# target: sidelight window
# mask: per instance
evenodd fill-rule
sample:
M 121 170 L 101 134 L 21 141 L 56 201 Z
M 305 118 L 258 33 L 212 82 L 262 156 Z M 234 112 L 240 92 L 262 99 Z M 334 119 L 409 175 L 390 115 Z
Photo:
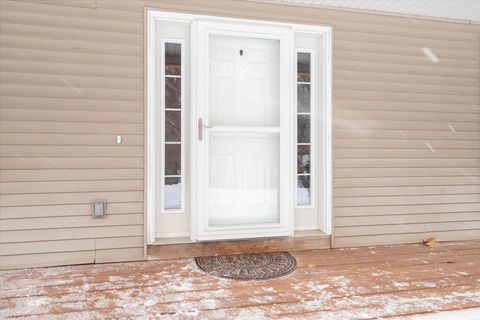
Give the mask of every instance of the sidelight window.
M 296 203 L 297 207 L 309 207 L 313 205 L 313 196 L 314 176 L 312 171 L 314 167 L 313 163 L 314 113 L 314 108 L 313 65 L 313 50 L 297 49 L 296 52 L 296 138 L 296 181 L 297 185 L 296 192 Z
M 185 129 L 184 122 L 184 79 L 185 75 L 184 64 L 184 44 L 183 40 L 170 39 L 162 39 L 161 44 L 161 64 L 160 68 L 161 72 L 161 117 L 162 121 L 161 136 L 162 143 L 161 154 L 162 163 L 161 168 L 162 212 L 182 212 L 184 207 L 185 172 L 184 157 L 184 133 Z

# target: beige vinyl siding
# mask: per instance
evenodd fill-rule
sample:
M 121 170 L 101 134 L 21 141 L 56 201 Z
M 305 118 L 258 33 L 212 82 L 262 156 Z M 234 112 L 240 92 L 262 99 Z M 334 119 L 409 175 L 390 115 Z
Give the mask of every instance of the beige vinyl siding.
M 70 4 L 74 6 L 41 4 L 30 1 L 1 1 L 0 20 L 1 61 L 0 78 L 1 89 L 0 130 L 1 158 L 0 193 L 0 268 L 11 268 L 144 259 L 144 132 L 143 77 L 143 32 L 132 34 L 129 24 L 115 19 L 104 19 L 105 15 L 116 15 L 112 9 L 92 17 L 95 1 L 57 1 L 56 4 Z M 92 199 L 107 199 L 108 218 L 104 219 L 91 219 L 91 203 Z M 123 145 L 115 144 L 117 134 L 123 136 Z M 103 31 L 101 25 L 110 31 Z
M 255 19 L 332 25 L 334 32 L 333 69 L 333 127 L 334 247 L 421 241 L 425 236 L 436 235 L 441 241 L 480 238 L 480 119 L 479 97 L 480 26 L 429 20 L 367 14 L 337 10 L 305 8 L 247 1 L 208 1 L 186 0 L 145 1 L 125 0 L 26 1 L 0 0 L 0 82 L 1 86 L 0 133 L 1 152 L 0 267 L 5 268 L 144 259 L 144 7 Z M 108 219 L 90 219 L 90 201 L 98 198 L 108 199 Z M 429 48 L 440 60 L 435 64 L 424 55 L 421 48 Z M 115 145 L 115 135 L 123 135 L 123 145 Z

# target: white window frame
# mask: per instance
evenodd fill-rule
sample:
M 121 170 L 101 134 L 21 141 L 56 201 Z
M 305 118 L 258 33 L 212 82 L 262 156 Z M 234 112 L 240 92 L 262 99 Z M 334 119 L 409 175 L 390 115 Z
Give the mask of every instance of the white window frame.
M 315 208 L 316 194 L 317 190 L 316 185 L 316 172 L 315 168 L 316 162 L 316 138 L 316 108 L 317 108 L 315 96 L 316 96 L 316 67 L 315 63 L 316 59 L 315 50 L 311 49 L 295 48 L 295 87 L 294 91 L 295 101 L 295 175 L 295 209 L 304 209 Z M 298 144 L 298 115 L 301 115 L 298 111 L 298 85 L 303 83 L 298 81 L 298 53 L 310 53 L 310 66 L 309 64 L 310 80 L 309 84 L 310 86 L 310 112 L 308 113 L 310 122 L 310 142 Z M 310 172 L 308 175 L 310 178 L 310 192 L 311 196 L 310 200 L 310 204 L 303 205 L 298 203 L 298 194 L 297 189 L 298 177 L 302 174 L 298 174 L 298 145 L 310 145 Z
M 161 59 L 160 70 L 160 95 L 161 99 L 160 122 L 161 148 L 160 171 L 160 175 L 161 213 L 185 213 L 185 168 L 185 118 L 185 46 L 185 42 L 183 39 L 167 38 L 160 38 L 160 55 Z M 168 43 L 181 44 L 181 73 L 179 77 L 181 82 L 181 94 L 180 109 L 167 109 L 165 103 L 166 94 L 165 87 L 165 78 L 170 76 L 165 74 L 165 45 Z M 165 175 L 165 148 L 166 144 L 180 144 L 181 160 L 181 175 Z M 165 178 L 171 178 L 180 178 L 181 184 L 181 208 L 177 209 L 166 209 L 165 206 L 166 201 L 165 196 Z M 165 141 L 165 129 L 166 111 L 171 111 L 180 112 L 181 118 L 180 127 L 181 125 L 181 133 L 180 142 L 176 143 L 169 143 Z
M 155 30 L 156 21 L 168 21 L 192 24 L 199 19 L 214 21 L 235 22 L 289 26 L 293 32 L 308 33 L 321 36 L 323 48 L 322 52 L 324 71 L 317 81 L 323 81 L 324 98 L 321 102 L 324 107 L 321 111 L 323 120 L 321 129 L 323 142 L 322 155 L 323 167 L 318 169 L 322 171 L 323 175 L 322 181 L 317 181 L 317 187 L 323 185 L 323 193 L 317 201 L 321 218 L 321 231 L 327 234 L 332 234 L 332 147 L 331 139 L 332 121 L 332 30 L 330 26 L 307 25 L 222 17 L 159 11 L 150 9 L 146 9 L 145 72 L 146 89 L 145 96 L 145 153 L 146 165 L 144 174 L 145 182 L 145 198 L 144 205 L 146 218 L 145 229 L 146 244 L 151 244 L 155 243 L 156 210 L 158 202 L 157 195 L 157 181 L 159 166 L 155 155 L 157 151 L 155 140 L 156 133 L 155 120 L 157 116 L 155 90 L 156 86 L 155 61 L 156 50 L 154 46 L 157 42 Z M 195 209 L 197 202 L 195 171 L 196 149 L 192 139 L 192 144 L 189 148 L 191 156 L 192 170 L 190 177 L 190 214 L 192 221 L 191 225 L 195 225 L 196 214 Z M 190 132 L 196 132 L 196 121 L 195 98 L 196 94 L 194 86 L 197 75 L 192 71 L 190 75 L 191 88 L 189 95 L 193 98 L 191 102 L 191 111 Z M 196 69 L 195 47 L 196 35 L 192 33 L 191 44 L 191 71 Z M 192 239 L 196 236 L 196 230 L 191 230 Z M 292 191 L 296 193 L 296 182 Z M 297 171 L 295 158 L 295 177 Z M 319 127 L 317 133 L 321 133 Z

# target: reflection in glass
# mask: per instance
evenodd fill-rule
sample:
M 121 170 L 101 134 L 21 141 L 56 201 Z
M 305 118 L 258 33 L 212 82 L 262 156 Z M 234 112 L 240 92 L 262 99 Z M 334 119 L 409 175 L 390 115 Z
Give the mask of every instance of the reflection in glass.
M 309 113 L 310 111 L 310 84 L 298 84 L 297 87 L 297 111 L 300 113 Z
M 166 111 L 165 114 L 165 141 L 168 142 L 180 142 L 181 140 L 181 112 L 179 111 Z
M 310 116 L 308 115 L 298 115 L 297 122 L 297 136 L 298 134 L 297 141 L 299 143 L 309 143 L 310 141 Z
M 181 78 L 176 78 L 166 77 L 165 80 L 165 107 L 168 108 L 180 108 L 181 106 Z
M 297 81 L 300 82 L 310 82 L 310 53 L 300 52 L 298 53 L 297 54 Z
M 170 177 L 165 179 L 164 188 L 165 209 L 181 209 L 182 191 L 181 178 L 174 178 Z
M 166 176 L 171 175 L 180 175 L 181 173 L 181 145 L 179 144 L 166 144 L 165 147 L 165 174 Z
M 279 222 L 280 159 L 280 137 L 278 133 L 242 133 L 212 132 L 210 135 L 208 196 L 206 200 L 208 205 L 209 226 L 218 226 L 275 223 Z
M 168 75 L 181 75 L 181 44 L 179 43 L 166 43 L 165 46 L 165 74 Z
M 299 145 L 297 149 L 297 173 L 310 173 L 310 146 L 308 145 Z
M 311 176 L 308 175 L 304 176 L 298 176 L 297 185 L 297 204 L 300 205 L 310 205 L 311 203 L 311 196 L 310 181 L 310 177 Z

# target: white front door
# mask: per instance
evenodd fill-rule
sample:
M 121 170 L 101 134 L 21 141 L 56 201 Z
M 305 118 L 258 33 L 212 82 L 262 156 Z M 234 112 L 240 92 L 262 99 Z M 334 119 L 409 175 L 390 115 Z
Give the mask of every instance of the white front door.
M 196 212 L 193 225 L 196 229 L 196 240 L 224 239 L 292 235 L 293 205 L 292 161 L 293 115 L 290 87 L 291 71 L 291 31 L 285 27 L 257 26 L 252 29 L 250 25 L 199 21 L 193 29 L 197 36 L 197 70 L 195 87 L 197 98 L 196 146 L 194 154 L 196 162 Z

